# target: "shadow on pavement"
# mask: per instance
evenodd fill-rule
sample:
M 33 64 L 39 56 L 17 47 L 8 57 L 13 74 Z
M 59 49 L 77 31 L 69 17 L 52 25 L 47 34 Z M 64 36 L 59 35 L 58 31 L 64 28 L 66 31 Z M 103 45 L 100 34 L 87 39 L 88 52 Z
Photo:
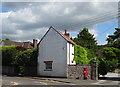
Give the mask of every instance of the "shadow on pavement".
M 116 81 L 120 81 L 120 77 L 99 77 L 100 80 L 109 80 Z

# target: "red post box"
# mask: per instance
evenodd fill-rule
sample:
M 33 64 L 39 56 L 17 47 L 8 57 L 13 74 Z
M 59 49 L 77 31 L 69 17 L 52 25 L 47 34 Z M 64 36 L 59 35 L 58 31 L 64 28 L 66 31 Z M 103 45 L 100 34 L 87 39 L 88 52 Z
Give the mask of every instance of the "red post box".
M 84 79 L 87 79 L 88 77 L 88 68 L 87 67 L 83 67 L 83 69 Z

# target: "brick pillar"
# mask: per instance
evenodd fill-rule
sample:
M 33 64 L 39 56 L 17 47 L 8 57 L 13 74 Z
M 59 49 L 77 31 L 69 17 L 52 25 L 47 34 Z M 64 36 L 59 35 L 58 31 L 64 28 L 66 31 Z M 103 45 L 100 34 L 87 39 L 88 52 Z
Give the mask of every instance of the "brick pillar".
M 97 60 L 93 60 L 92 64 L 91 65 L 91 79 L 93 80 L 97 80 L 98 78 L 98 65 L 96 61 Z

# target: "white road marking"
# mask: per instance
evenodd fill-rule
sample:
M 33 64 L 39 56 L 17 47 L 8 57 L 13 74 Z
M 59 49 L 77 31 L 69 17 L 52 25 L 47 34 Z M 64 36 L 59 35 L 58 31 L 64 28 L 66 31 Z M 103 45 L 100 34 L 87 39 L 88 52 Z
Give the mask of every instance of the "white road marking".
M 43 82 L 34 81 L 35 83 L 39 83 L 45 85 L 49 85 L 47 83 Z
M 110 82 L 112 81 L 103 80 L 99 80 L 99 82 L 93 83 L 91 84 L 102 85 L 104 84 L 105 85 L 118 85 L 119 81 L 114 81 Z

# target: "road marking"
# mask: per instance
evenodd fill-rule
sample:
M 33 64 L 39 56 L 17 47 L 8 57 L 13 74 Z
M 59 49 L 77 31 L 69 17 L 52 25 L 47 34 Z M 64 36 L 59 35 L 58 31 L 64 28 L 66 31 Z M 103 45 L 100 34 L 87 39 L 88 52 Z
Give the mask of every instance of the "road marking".
M 19 85 L 19 83 L 15 82 L 11 82 L 11 85 Z
M 49 79 L 37 79 L 24 77 L 18 77 L 16 78 L 20 78 L 32 80 L 42 81 L 53 82 L 64 84 L 69 85 L 77 85 L 72 83 L 68 83 L 57 81 L 56 81 Z
M 49 85 L 47 83 L 43 82 L 34 81 L 35 83 L 39 83 L 45 85 Z

